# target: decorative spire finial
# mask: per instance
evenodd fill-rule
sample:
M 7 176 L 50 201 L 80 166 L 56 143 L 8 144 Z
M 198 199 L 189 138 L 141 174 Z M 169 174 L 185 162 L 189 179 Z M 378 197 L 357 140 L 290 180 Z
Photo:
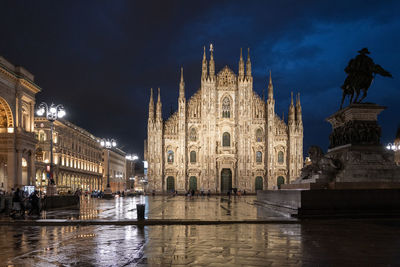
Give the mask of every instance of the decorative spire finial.
M 291 92 L 291 104 L 289 105 L 293 106 L 294 105 L 293 100 L 293 92 Z
M 215 75 L 215 65 L 213 55 L 214 48 L 212 42 L 210 45 L 210 53 L 209 70 L 209 75 L 210 77 L 214 77 Z
M 248 53 L 246 67 L 246 75 L 247 77 L 251 77 L 252 73 L 251 68 L 250 53 L 250 48 L 248 48 Z
M 183 75 L 183 67 L 181 67 L 181 76 L 179 88 L 179 98 L 184 98 L 185 96 L 185 85 Z
M 273 87 L 272 80 L 271 69 L 269 72 L 270 75 L 269 76 L 268 94 L 268 99 L 271 99 L 272 101 L 273 97 Z
M 206 53 L 206 49 L 205 46 L 203 46 L 203 50 L 204 50 L 203 54 L 202 69 L 202 79 L 206 79 L 207 75 L 207 70 L 208 72 L 207 67 Z
M 244 63 L 242 53 L 242 48 L 240 48 L 240 52 L 239 67 L 239 73 L 238 71 L 239 80 L 243 80 L 244 76 Z

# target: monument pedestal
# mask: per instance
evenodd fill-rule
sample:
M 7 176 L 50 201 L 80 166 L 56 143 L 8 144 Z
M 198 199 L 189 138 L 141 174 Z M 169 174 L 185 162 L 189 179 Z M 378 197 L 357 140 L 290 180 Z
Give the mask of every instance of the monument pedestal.
M 312 216 L 350 216 L 354 215 L 361 216 L 379 215 L 386 216 L 395 214 L 400 216 L 400 167 L 395 164 L 393 151 L 386 150 L 380 143 L 380 136 L 381 130 L 377 122 L 377 115 L 386 108 L 369 102 L 364 104 L 352 104 L 327 118 L 327 121 L 331 123 L 333 129 L 330 138 L 330 146 L 327 154 L 320 155 L 322 151 L 314 148 L 314 157 L 311 165 L 304 167 L 302 171 L 302 177 L 296 180 L 294 184 L 281 185 L 281 190 L 268 190 L 260 192 L 257 196 L 258 203 L 279 209 L 287 212 L 293 216 L 303 217 Z
M 56 185 L 48 185 L 46 189 L 46 195 L 49 196 L 53 196 L 58 195 L 57 190 L 57 189 Z
M 110 187 L 107 187 L 104 191 L 104 193 L 103 198 L 106 199 L 111 199 L 113 198 L 112 191 Z

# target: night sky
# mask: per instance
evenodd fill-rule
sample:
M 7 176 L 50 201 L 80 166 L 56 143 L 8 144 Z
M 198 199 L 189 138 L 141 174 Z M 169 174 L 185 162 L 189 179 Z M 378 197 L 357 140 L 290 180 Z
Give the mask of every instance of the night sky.
M 115 138 L 123 150 L 143 156 L 143 141 L 146 137 L 146 128 L 150 88 L 160 87 L 164 119 L 169 116 L 171 109 L 176 110 L 179 85 L 179 68 L 184 67 L 187 99 L 200 87 L 201 65 L 203 46 L 213 42 L 217 73 L 226 64 L 237 73 L 240 47 L 250 47 L 255 91 L 261 95 L 268 83 L 268 71 L 272 70 L 276 102 L 276 113 L 287 115 L 291 91 L 300 92 L 303 110 L 304 130 L 304 152 L 311 145 L 316 144 L 327 150 L 330 125 L 325 119 L 339 108 L 342 92 L 340 88 L 345 78 L 344 69 L 349 61 L 362 47 L 368 47 L 375 62 L 392 73 L 393 79 L 377 76 L 365 100 L 389 107 L 378 117 L 382 128 L 382 144 L 393 141 L 400 118 L 400 52 L 400 1 L 177 1 L 36 1 L 0 0 L 0 54 L 14 64 L 23 66 L 35 75 L 35 81 L 43 90 L 37 96 L 37 103 L 44 101 L 64 104 L 68 114 L 66 119 L 100 137 Z

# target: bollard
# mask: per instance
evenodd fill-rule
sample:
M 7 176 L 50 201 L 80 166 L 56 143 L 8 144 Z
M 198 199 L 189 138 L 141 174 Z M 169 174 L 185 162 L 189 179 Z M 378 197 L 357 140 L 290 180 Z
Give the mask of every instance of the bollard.
M 144 220 L 145 218 L 145 204 L 138 204 L 136 205 L 137 211 L 137 220 Z

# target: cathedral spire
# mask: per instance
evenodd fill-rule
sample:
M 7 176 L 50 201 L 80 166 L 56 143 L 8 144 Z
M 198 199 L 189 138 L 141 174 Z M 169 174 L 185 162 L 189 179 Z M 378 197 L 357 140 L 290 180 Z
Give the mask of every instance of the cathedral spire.
M 185 98 L 185 85 L 183 75 L 183 67 L 181 67 L 181 76 L 179 88 L 179 98 Z
M 251 77 L 252 73 L 251 68 L 250 53 L 250 48 L 248 48 L 248 53 L 246 67 L 246 77 Z
M 244 62 L 242 54 L 242 48 L 240 48 L 240 52 L 239 67 L 239 72 L 238 70 L 239 76 L 239 78 L 241 81 L 244 77 Z
M 149 104 L 149 120 L 154 120 L 154 107 L 153 94 L 153 90 L 151 87 L 151 92 Z
M 288 122 L 289 126 L 290 124 L 294 123 L 295 119 L 295 110 L 293 100 L 293 92 L 291 92 L 291 103 L 289 109 L 288 118 Z
M 296 105 L 296 119 L 299 124 L 302 124 L 302 110 L 300 100 L 300 93 L 297 94 Z
M 162 120 L 162 106 L 160 94 L 160 88 L 158 88 L 158 95 L 156 107 L 156 120 Z
M 202 79 L 205 79 L 207 76 L 207 66 L 206 51 L 205 46 L 203 47 L 204 51 L 203 55 L 202 68 Z
M 269 81 L 268 90 L 268 99 L 271 99 L 272 101 L 273 97 L 273 87 L 271 73 L 271 69 L 270 71 Z
M 213 44 L 210 44 L 210 53 L 209 70 L 209 74 L 210 78 L 214 77 L 215 75 L 215 64 L 213 56 Z

